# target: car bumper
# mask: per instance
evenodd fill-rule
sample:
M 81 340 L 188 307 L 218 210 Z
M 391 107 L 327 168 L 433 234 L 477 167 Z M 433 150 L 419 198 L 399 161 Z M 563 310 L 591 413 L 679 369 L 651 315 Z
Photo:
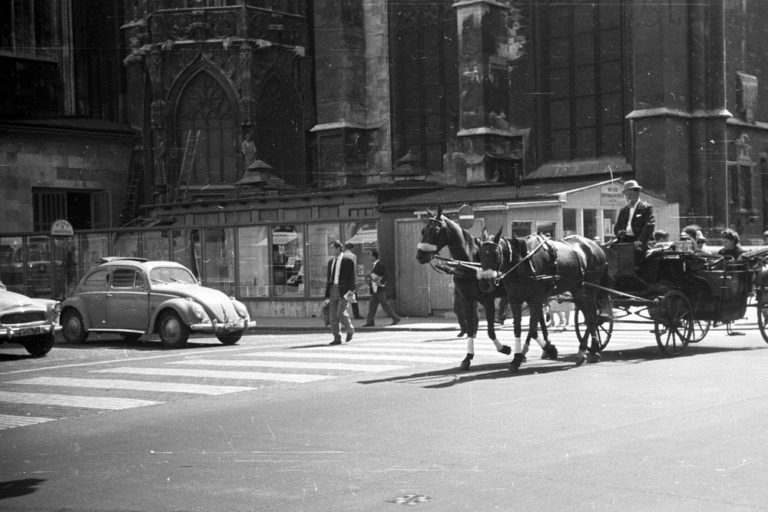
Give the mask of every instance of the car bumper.
M 225 323 L 214 322 L 210 323 L 191 324 L 189 327 L 191 331 L 197 333 L 203 333 L 214 334 L 238 332 L 255 328 L 257 324 L 255 320 L 250 320 L 248 321 L 244 321 Z
M 56 324 L 42 324 L 44 325 L 24 326 L 4 326 L 0 327 L 0 341 L 15 341 L 22 338 L 42 335 L 47 334 L 53 334 L 61 330 L 63 326 Z

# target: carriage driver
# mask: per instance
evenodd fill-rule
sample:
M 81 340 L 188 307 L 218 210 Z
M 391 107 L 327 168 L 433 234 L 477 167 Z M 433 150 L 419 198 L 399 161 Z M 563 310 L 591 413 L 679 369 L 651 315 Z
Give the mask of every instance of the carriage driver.
M 629 180 L 624 185 L 624 194 L 627 200 L 627 205 L 620 210 L 617 221 L 614 227 L 614 233 L 619 243 L 633 243 L 637 251 L 644 251 L 648 249 L 648 243 L 655 229 L 655 220 L 651 204 L 639 198 L 642 187 L 634 180 Z

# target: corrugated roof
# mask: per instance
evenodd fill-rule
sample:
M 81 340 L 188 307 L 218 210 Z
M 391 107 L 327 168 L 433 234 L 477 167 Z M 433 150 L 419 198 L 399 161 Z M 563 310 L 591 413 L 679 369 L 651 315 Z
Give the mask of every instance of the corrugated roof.
M 496 204 L 508 202 L 538 201 L 555 197 L 559 194 L 599 185 L 611 180 L 601 180 L 587 179 L 564 182 L 548 182 L 524 185 L 518 188 L 512 186 L 474 187 L 465 188 L 461 187 L 447 187 L 442 189 L 404 198 L 399 198 L 382 203 L 381 210 L 406 210 L 424 208 L 433 208 L 437 205 L 460 205 L 466 203 L 470 203 L 477 206 L 484 204 Z

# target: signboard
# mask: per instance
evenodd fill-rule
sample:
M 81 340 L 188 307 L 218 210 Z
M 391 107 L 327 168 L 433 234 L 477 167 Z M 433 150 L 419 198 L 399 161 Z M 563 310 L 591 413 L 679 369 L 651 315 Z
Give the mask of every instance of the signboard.
M 626 200 L 623 194 L 623 189 L 621 184 L 611 183 L 600 187 L 600 205 L 621 206 L 626 205 Z
M 74 235 L 73 227 L 71 225 L 68 221 L 63 219 L 60 219 L 53 222 L 51 229 L 51 235 L 58 237 L 70 237 Z
M 458 216 L 458 222 L 461 227 L 465 229 L 471 229 L 474 224 L 474 220 L 475 220 L 473 208 L 470 206 L 465 204 L 459 209 Z

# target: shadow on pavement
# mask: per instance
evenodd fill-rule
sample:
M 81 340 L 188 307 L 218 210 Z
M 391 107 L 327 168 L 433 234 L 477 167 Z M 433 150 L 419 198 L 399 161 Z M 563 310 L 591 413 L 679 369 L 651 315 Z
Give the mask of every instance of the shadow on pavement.
M 13 481 L 0 482 L 0 499 L 6 499 L 30 494 L 36 491 L 36 487 L 46 481 L 45 480 L 36 478 L 27 478 L 29 479 L 11 480 Z
M 577 354 L 569 354 L 549 361 L 546 366 L 529 365 L 525 362 L 516 372 L 510 371 L 509 362 L 472 365 L 469 370 L 462 370 L 456 367 L 369 380 L 357 381 L 361 384 L 392 383 L 403 383 L 420 384 L 425 388 L 439 389 L 477 381 L 548 374 L 570 370 L 578 370 L 582 368 L 576 366 Z M 656 346 L 645 346 L 636 348 L 612 351 L 604 350 L 598 363 L 585 363 L 584 367 L 596 364 L 617 363 L 634 364 L 676 358 L 664 355 Z M 707 347 L 696 345 L 689 345 L 679 357 L 691 357 L 721 353 L 746 352 L 764 349 L 752 347 Z

